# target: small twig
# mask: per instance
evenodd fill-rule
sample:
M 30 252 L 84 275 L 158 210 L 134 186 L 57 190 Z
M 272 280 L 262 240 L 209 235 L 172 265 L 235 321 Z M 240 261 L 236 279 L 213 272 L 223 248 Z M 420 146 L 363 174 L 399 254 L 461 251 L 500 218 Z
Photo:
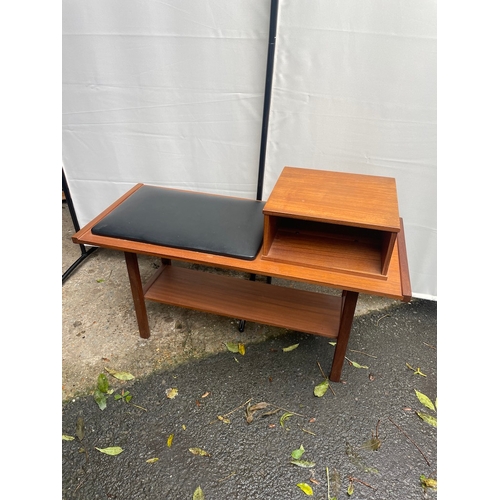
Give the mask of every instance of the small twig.
M 348 476 L 348 479 L 352 482 L 358 482 L 372 489 L 376 490 L 378 488 L 376 488 L 369 484 L 359 479 L 352 476 Z
M 386 317 L 390 317 L 391 315 L 389 314 L 385 314 L 387 315 L 382 316 L 378 319 L 376 323 L 378 327 L 378 325 L 379 321 L 384 318 Z
M 217 482 L 223 482 L 227 480 L 236 474 L 236 473 L 234 470 L 233 472 L 229 474 L 229 475 L 224 478 L 221 479 Z
M 354 352 L 363 354 L 365 355 L 376 359 L 377 357 L 373 355 L 366 353 L 362 351 L 351 349 L 349 349 L 350 352 Z
M 425 455 L 415 442 L 411 439 L 405 431 L 399 426 L 389 417 L 388 418 L 400 431 L 418 450 L 422 455 L 426 461 L 429 466 L 431 465 L 429 461 Z
M 370 356 L 370 358 L 374 358 L 377 359 L 377 356 L 372 355 L 374 354 L 369 354 L 366 352 L 360 351 L 356 351 L 356 349 L 349 349 L 349 351 L 354 352 L 358 352 L 360 354 L 364 354 L 366 356 Z
M 328 467 L 326 467 L 327 485 L 327 492 L 328 500 L 330 500 L 330 486 L 329 475 L 329 471 Z
M 316 436 L 316 434 L 311 431 L 308 430 L 304 428 L 302 428 L 302 431 L 306 433 L 310 434 L 314 436 Z
M 318 366 L 322 374 L 322 376 L 326 379 L 324 380 L 328 380 L 328 386 L 334 396 L 336 396 L 336 395 L 331 386 L 328 379 L 325 374 L 319 362 L 317 361 Z
M 81 487 L 84 482 L 84 480 L 82 480 L 77 486 L 74 491 L 76 493 L 77 490 Z
M 269 405 L 280 410 L 287 412 L 291 414 L 305 418 L 310 418 L 306 416 L 298 413 L 296 413 L 285 408 L 279 407 L 275 405 L 270 403 Z
M 253 398 L 251 398 L 246 401 L 246 402 L 235 408 L 229 412 L 221 416 L 224 418 L 225 418 L 233 413 L 246 406 Z M 219 421 L 219 419 L 209 422 L 211 424 L 215 423 Z
M 434 346 L 425 342 L 423 342 L 423 344 L 435 350 L 436 350 L 436 346 Z
M 248 404 L 253 398 L 250 398 L 244 403 L 227 413 L 221 416 L 225 417 L 224 418 L 235 412 Z

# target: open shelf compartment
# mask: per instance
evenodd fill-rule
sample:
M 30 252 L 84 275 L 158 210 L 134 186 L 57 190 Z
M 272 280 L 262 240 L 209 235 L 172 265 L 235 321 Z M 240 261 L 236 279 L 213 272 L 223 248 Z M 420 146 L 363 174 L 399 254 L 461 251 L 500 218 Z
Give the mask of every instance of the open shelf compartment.
M 396 234 L 378 230 L 284 217 L 266 216 L 263 255 L 264 259 L 328 270 L 333 270 L 358 275 L 376 278 L 385 279 L 393 248 Z
M 144 288 L 145 299 L 166 304 L 194 309 L 220 315 L 323 336 L 330 338 L 337 338 L 339 326 L 342 299 L 337 296 L 285 287 L 184 268 L 171 265 L 163 265 Z

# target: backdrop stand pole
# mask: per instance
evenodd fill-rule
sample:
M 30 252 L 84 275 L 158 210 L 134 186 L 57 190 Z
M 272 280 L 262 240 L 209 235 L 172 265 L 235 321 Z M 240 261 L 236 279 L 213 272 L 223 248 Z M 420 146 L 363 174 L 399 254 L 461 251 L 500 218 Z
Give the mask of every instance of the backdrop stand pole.
M 262 201 L 263 182 L 264 178 L 266 150 L 270 107 L 273 76 L 274 62 L 277 26 L 278 4 L 278 0 L 271 0 L 270 26 L 269 31 L 269 40 L 265 90 L 261 139 L 257 191 L 256 200 Z
M 69 188 L 66 179 L 65 174 L 63 168 L 62 175 L 62 188 L 65 196 L 65 200 L 68 206 L 74 227 L 77 233 L 80 229 L 80 228 L 72 200 Z M 62 278 L 62 282 L 63 284 L 76 268 L 91 254 L 99 247 L 91 247 L 87 250 L 84 244 L 80 244 L 81 256 L 63 273 Z

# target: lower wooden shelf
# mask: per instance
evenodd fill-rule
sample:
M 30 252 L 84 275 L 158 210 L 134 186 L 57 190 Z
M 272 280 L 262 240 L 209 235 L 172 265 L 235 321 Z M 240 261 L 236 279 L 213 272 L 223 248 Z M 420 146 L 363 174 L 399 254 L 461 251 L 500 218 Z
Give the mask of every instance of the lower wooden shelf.
M 253 281 L 178 267 L 171 265 L 164 265 L 143 289 L 145 299 L 166 304 L 194 309 L 201 311 L 268 325 L 290 329 L 332 338 L 337 338 L 339 328 L 342 298 L 336 296 L 284 287 Z

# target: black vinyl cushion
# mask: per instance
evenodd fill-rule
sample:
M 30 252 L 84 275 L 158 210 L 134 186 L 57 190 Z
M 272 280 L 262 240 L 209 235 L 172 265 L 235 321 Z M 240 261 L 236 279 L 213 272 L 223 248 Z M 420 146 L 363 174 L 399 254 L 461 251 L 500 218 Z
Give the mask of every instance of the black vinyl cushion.
M 255 259 L 262 243 L 264 219 L 263 212 L 264 202 L 252 200 L 171 189 L 145 185 L 140 188 L 92 228 L 93 234 L 171 247 L 251 260 Z

